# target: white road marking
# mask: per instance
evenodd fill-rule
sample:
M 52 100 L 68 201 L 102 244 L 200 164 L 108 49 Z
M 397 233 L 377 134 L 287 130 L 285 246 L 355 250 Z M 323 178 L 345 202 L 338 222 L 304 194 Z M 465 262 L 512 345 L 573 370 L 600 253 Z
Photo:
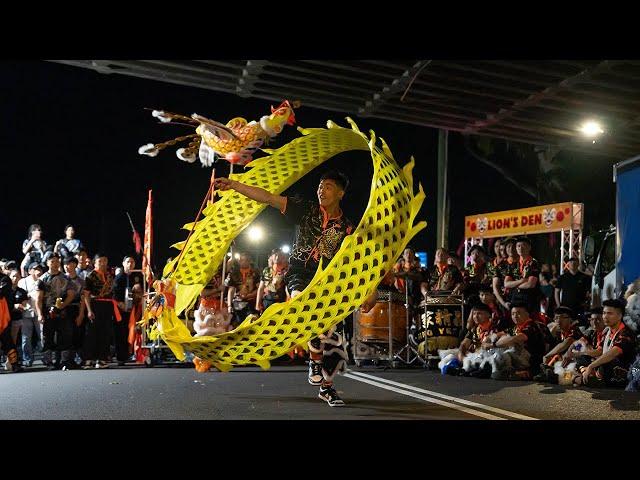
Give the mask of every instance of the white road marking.
M 383 383 L 377 382 L 346 373 L 343 376 L 381 388 L 429 402 L 457 410 L 459 410 L 471 415 L 477 416 L 491 420 L 505 420 L 504 418 L 495 416 L 478 410 L 475 410 L 431 397 L 424 396 L 410 391 L 397 388 Z
M 440 398 L 479 409 L 485 410 L 505 416 L 521 420 L 538 420 L 534 418 L 514 412 L 486 405 L 424 389 L 363 373 L 350 370 L 343 376 L 368 383 L 375 382 L 375 386 L 382 388 L 390 389 L 396 387 L 393 391 L 436 403 L 452 408 L 464 411 L 468 413 L 486 418 L 503 420 L 503 418 L 497 417 L 469 408 L 465 408 L 449 402 L 445 402 L 440 400 L 436 401 L 433 397 Z M 428 395 L 431 397 L 417 396 L 412 392 L 417 392 Z

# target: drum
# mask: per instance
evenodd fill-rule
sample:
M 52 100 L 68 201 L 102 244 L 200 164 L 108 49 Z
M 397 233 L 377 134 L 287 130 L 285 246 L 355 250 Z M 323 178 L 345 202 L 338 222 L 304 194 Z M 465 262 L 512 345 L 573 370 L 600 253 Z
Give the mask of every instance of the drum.
M 423 342 L 419 346 L 420 353 L 427 357 L 434 357 L 438 355 L 438 350 L 443 350 L 457 348 L 460 342 L 459 338 L 463 327 L 463 295 L 452 295 L 447 293 L 442 295 L 429 295 L 423 304 L 421 310 L 422 330 L 420 333 L 420 338 Z
M 403 303 L 398 302 L 402 300 L 402 296 L 393 292 L 379 291 L 377 302 L 369 312 L 365 313 L 358 310 L 354 315 L 354 319 L 357 323 L 357 339 L 362 342 L 373 343 L 389 343 L 389 330 L 391 330 L 392 339 L 394 343 L 406 344 L 406 309 Z

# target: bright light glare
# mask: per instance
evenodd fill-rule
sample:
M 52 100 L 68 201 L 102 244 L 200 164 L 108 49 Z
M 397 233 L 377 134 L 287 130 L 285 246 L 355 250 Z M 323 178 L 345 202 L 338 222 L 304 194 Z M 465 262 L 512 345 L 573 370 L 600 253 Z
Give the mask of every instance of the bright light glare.
M 286 254 L 290 253 L 290 246 L 288 245 L 283 245 L 281 248 L 282 252 Z
M 586 135 L 592 137 L 596 136 L 596 135 L 604 133 L 603 129 L 601 128 L 600 124 L 594 121 L 590 121 L 583 124 L 580 130 Z
M 239 253 L 235 253 L 234 256 L 235 259 L 238 260 L 240 259 L 240 255 Z
M 248 236 L 251 241 L 256 242 L 262 240 L 264 236 L 264 233 L 262 228 L 258 226 L 252 226 L 248 231 Z

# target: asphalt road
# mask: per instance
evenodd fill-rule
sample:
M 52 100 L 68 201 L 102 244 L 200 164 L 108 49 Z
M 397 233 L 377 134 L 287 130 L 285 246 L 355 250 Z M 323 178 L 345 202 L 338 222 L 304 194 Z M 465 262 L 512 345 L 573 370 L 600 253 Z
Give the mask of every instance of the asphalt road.
M 441 376 L 438 372 L 420 369 L 388 370 L 373 368 L 353 368 L 345 375 L 337 378 L 336 387 L 347 406 L 333 409 L 317 397 L 317 388 L 307 383 L 305 366 L 279 366 L 266 371 L 252 367 L 235 369 L 228 373 L 213 372 L 199 373 L 192 369 L 166 366 L 143 368 L 126 366 L 101 370 L 53 371 L 33 370 L 18 374 L 0 373 L 0 419 L 59 420 L 83 419 L 100 420 L 183 420 L 187 419 L 208 420 L 451 420 L 605 419 L 610 420 L 640 419 L 640 394 L 611 390 L 591 390 L 540 384 L 532 382 L 502 382 L 459 377 Z

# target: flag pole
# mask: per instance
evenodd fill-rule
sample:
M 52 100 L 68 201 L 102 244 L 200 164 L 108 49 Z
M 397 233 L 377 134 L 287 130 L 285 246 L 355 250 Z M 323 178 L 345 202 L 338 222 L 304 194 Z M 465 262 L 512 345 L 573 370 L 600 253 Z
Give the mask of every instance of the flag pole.
M 226 271 L 227 257 L 227 253 L 224 254 L 222 265 L 221 290 L 221 301 L 220 303 L 221 309 L 224 304 L 225 284 Z M 233 172 L 233 168 L 234 164 L 230 162 L 230 170 L 229 177 Z M 231 246 L 229 250 L 233 256 L 233 253 Z

